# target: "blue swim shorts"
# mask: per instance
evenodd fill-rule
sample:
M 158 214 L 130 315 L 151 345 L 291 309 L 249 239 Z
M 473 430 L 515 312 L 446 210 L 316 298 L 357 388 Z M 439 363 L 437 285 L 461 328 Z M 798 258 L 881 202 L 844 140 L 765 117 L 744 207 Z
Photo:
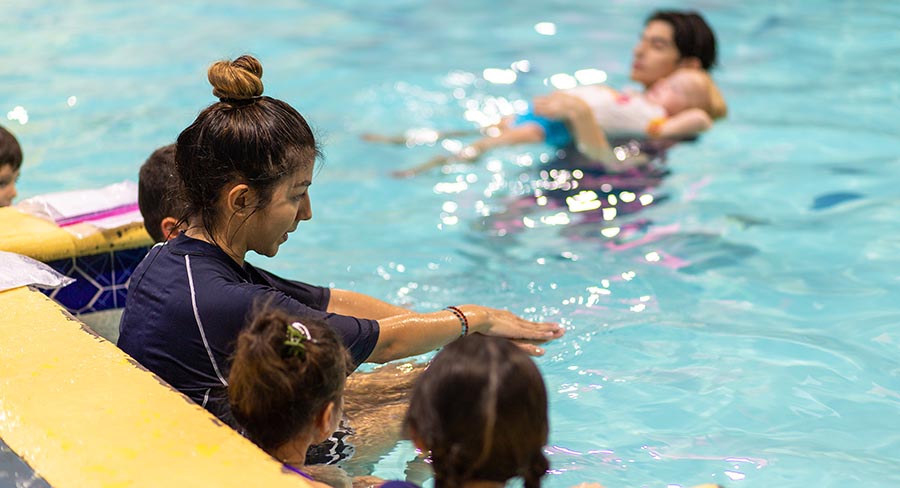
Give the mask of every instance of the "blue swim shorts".
M 513 124 L 517 126 L 529 123 L 533 123 L 538 125 L 545 131 L 545 140 L 547 144 L 557 147 L 565 147 L 570 145 L 574 142 L 571 135 L 565 124 L 561 121 L 549 119 L 534 114 L 530 106 L 525 113 L 517 116 Z

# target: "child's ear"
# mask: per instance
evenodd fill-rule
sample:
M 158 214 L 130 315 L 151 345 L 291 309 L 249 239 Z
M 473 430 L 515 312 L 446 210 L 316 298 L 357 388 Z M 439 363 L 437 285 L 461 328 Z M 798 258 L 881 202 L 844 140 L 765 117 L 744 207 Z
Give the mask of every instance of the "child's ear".
M 329 402 L 321 412 L 316 421 L 316 429 L 318 436 L 316 443 L 323 442 L 331 436 L 337 423 L 336 415 L 339 415 L 339 410 L 335 402 Z

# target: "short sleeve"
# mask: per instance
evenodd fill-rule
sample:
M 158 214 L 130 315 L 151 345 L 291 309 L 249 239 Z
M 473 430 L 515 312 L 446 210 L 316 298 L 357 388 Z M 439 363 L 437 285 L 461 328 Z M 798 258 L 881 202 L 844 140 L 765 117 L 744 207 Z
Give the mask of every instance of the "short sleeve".
M 322 321 L 338 334 L 353 359 L 355 365 L 358 366 L 367 360 L 377 344 L 380 331 L 378 322 L 374 320 L 364 319 L 317 310 L 302 303 L 285 294 L 272 291 L 272 305 L 299 316 L 317 319 Z
M 292 298 L 309 307 L 322 312 L 326 311 L 330 298 L 330 288 L 317 286 L 298 281 L 283 278 L 265 270 L 251 266 L 248 262 L 246 268 L 253 276 L 255 282 L 266 284 L 278 290 Z

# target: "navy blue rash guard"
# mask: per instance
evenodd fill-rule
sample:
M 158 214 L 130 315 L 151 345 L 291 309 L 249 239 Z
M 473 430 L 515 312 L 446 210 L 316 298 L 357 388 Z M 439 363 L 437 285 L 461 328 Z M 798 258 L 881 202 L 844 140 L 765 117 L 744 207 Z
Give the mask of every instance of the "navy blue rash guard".
M 330 326 L 342 340 L 357 365 L 365 361 L 374 349 L 380 331 L 376 321 L 333 314 L 326 311 L 330 297 L 330 289 L 284 279 L 246 263 L 241 267 L 217 246 L 182 235 L 152 248 L 131 277 L 127 304 L 121 320 L 118 346 L 141 364 L 228 424 L 236 427 L 229 408 L 226 389 L 229 367 L 239 333 L 249 324 L 250 314 L 265 304 L 293 315 L 320 319 Z

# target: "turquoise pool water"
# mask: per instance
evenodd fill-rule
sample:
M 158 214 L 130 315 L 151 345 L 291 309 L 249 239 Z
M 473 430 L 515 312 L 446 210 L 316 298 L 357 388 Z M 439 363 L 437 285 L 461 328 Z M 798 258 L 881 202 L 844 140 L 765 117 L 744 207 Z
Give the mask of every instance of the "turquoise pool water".
M 389 171 L 422 162 L 442 148 L 377 146 L 359 141 L 362 131 L 401 132 L 408 127 L 467 128 L 466 109 L 476 116 L 547 90 L 544 79 L 586 68 L 602 69 L 614 86 L 626 83 L 631 47 L 655 1 L 485 4 L 477 1 L 431 2 L 228 2 L 164 5 L 153 2 L 59 2 L 13 0 L 4 8 L 0 108 L 26 150 L 19 197 L 135 179 L 138 166 L 154 148 L 170 142 L 212 98 L 204 73 L 209 61 L 251 52 L 263 60 L 267 94 L 287 100 L 308 117 L 322 137 L 326 159 L 312 189 L 314 213 L 271 262 L 257 257 L 255 263 L 306 281 L 350 288 L 423 311 L 468 301 L 505 308 L 532 318 L 565 322 L 570 331 L 538 361 L 550 390 L 552 427 L 550 488 L 597 480 L 608 487 L 665 487 L 718 481 L 732 487 L 900 486 L 900 315 L 897 286 L 900 275 L 900 202 L 896 188 L 900 175 L 900 33 L 900 3 L 843 1 L 756 3 L 690 0 L 679 5 L 702 10 L 720 37 L 721 68 L 714 73 L 729 103 L 730 115 L 696 143 L 679 145 L 668 153 L 669 176 L 639 190 L 656 200 L 641 211 L 599 222 L 567 209 L 510 209 L 550 174 L 549 147 L 533 146 L 497 151 L 481 165 L 428 174 L 414 180 L 392 180 Z M 531 65 L 511 86 L 484 82 L 485 69 L 505 69 L 524 59 Z M 377 474 L 397 478 L 412 449 L 403 443 L 378 466 Z M 555 25 L 555 35 L 545 33 L 543 21 Z M 612 238 L 600 231 L 623 228 Z

